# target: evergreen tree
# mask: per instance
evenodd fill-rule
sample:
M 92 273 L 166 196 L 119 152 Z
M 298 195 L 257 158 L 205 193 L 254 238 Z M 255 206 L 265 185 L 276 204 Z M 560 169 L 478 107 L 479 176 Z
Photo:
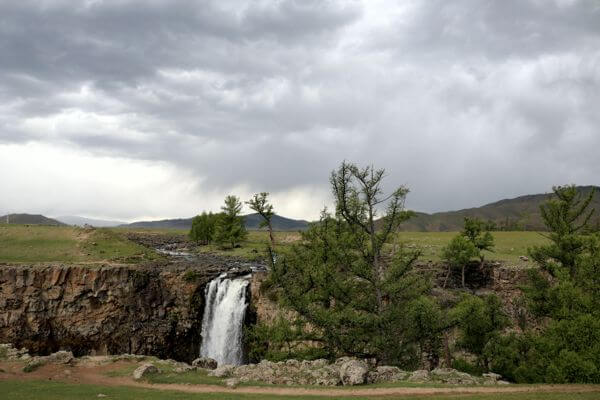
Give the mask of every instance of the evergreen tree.
M 588 233 L 587 224 L 593 213 L 589 208 L 594 192 L 582 198 L 574 186 L 554 187 L 555 197 L 541 206 L 542 216 L 549 231 L 549 244 L 531 249 L 530 254 L 541 268 L 530 271 L 530 283 L 525 288 L 525 298 L 533 316 L 539 318 L 537 329 L 529 329 L 522 335 L 509 335 L 498 339 L 496 345 L 490 345 L 488 350 L 494 371 L 518 382 L 581 383 L 600 383 L 600 236 Z
M 502 304 L 497 296 L 493 295 L 489 295 L 482 298 L 475 296 L 465 296 L 461 302 L 452 310 L 452 318 L 456 323 L 459 329 L 459 334 L 457 342 L 458 347 L 471 353 L 477 356 L 479 365 L 485 370 L 489 369 L 490 360 L 488 355 L 485 351 L 489 343 L 498 338 L 503 329 L 509 326 L 510 322 L 507 316 L 502 309 Z
M 481 266 L 483 266 L 484 260 L 484 255 L 483 251 L 493 251 L 494 243 L 494 239 L 490 232 L 486 230 L 488 225 L 480 219 L 465 217 L 464 222 L 464 227 L 460 234 L 453 238 L 451 242 L 442 249 L 442 258 L 448 265 L 448 271 L 443 286 L 445 288 L 452 269 L 461 269 L 462 287 L 465 288 L 465 269 L 467 265 L 473 257 L 479 257 Z
M 483 251 L 488 251 L 492 252 L 494 247 L 494 241 L 493 237 L 487 228 L 488 228 L 485 222 L 477 218 L 473 218 L 465 217 L 463 231 L 460 233 L 469 240 L 478 251 L 478 256 L 482 264 L 484 260 L 484 255 Z
M 472 259 L 478 255 L 478 251 L 471 241 L 469 241 L 464 235 L 457 235 L 451 240 L 449 244 L 442 249 L 442 258 L 446 263 L 448 267 L 443 286 L 445 289 L 449 277 L 453 269 L 461 269 L 461 277 L 462 287 L 465 288 L 465 270 L 466 266 Z
M 189 234 L 190 238 L 198 244 L 208 245 L 213 239 L 215 228 L 219 215 L 217 214 L 203 212 L 202 214 L 197 216 L 192 219 L 192 225 Z
M 245 203 L 254 211 L 258 213 L 263 220 L 260 225 L 260 227 L 267 227 L 268 229 L 271 248 L 274 246 L 275 242 L 273 234 L 272 222 L 271 221 L 274 214 L 273 206 L 268 201 L 268 197 L 269 193 L 265 192 L 261 192 L 260 194 L 255 194 L 252 199 L 251 199 Z
M 222 245 L 229 244 L 233 248 L 247 237 L 244 219 L 240 214 L 242 209 L 242 205 L 238 197 L 230 195 L 225 198 L 225 205 L 221 207 L 222 211 L 223 211 L 218 219 L 215 228 L 214 238 L 216 242 Z
M 577 274 L 577 265 L 578 257 L 585 251 L 585 229 L 595 211 L 594 209 L 588 209 L 595 193 L 594 189 L 583 199 L 574 185 L 552 187 L 555 197 L 540 207 L 541 214 L 545 224 L 550 232 L 548 238 L 552 241 L 549 245 L 533 247 L 530 251 L 530 255 L 544 271 L 555 277 L 566 273 L 573 279 Z
M 405 364 L 417 360 L 415 340 L 409 333 L 410 318 L 408 313 L 413 301 L 424 292 L 426 285 L 412 268 L 420 253 L 405 250 L 402 246 L 393 253 L 383 252 L 384 246 L 390 243 L 392 234 L 411 214 L 404 210 L 404 200 L 408 190 L 402 186 L 384 198 L 381 185 L 384 175 L 384 170 L 375 170 L 371 167 L 360 169 L 354 165 L 345 162 L 331 176 L 331 183 L 336 202 L 336 215 L 331 215 L 324 211 L 319 222 L 311 225 L 288 255 L 276 262 L 265 285 L 267 289 L 275 290 L 283 305 L 292 309 L 317 337 L 322 347 L 330 357 L 349 355 L 361 357 L 372 357 L 387 363 Z M 387 200 L 386 212 L 381 221 L 381 228 L 376 230 L 377 207 Z

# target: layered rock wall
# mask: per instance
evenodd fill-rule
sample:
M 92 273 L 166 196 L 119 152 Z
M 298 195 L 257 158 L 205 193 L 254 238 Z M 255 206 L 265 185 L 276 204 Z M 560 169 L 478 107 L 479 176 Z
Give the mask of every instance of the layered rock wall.
M 0 343 L 12 343 L 18 347 L 25 347 L 38 354 L 47 354 L 60 350 L 71 350 L 75 355 L 94 354 L 115 354 L 126 353 L 145 354 L 191 362 L 199 353 L 201 324 L 204 305 L 204 286 L 210 278 L 186 280 L 184 271 L 175 269 L 163 270 L 159 268 L 128 266 L 87 267 L 79 266 L 20 266 L 0 265 Z

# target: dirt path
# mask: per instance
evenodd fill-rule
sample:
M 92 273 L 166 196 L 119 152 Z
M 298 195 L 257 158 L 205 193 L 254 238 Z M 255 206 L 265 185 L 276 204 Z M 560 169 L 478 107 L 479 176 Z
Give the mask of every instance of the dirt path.
M 31 373 L 22 373 L 22 363 L 0 363 L 0 367 L 4 372 L 0 373 L 0 380 L 52 380 L 75 384 L 92 384 L 102 386 L 127 386 L 147 389 L 177 391 L 188 393 L 226 393 L 280 395 L 284 396 L 303 395 L 326 396 L 330 397 L 345 396 L 400 396 L 437 395 L 483 394 L 506 393 L 596 393 L 600 393 L 600 385 L 546 385 L 512 386 L 472 387 L 451 387 L 447 388 L 415 387 L 357 388 L 312 388 L 241 386 L 237 388 L 230 388 L 214 385 L 160 384 L 153 384 L 135 381 L 130 377 L 111 377 L 104 375 L 110 371 L 120 370 L 131 363 L 117 362 L 109 364 L 71 367 L 58 365 L 46 365 Z

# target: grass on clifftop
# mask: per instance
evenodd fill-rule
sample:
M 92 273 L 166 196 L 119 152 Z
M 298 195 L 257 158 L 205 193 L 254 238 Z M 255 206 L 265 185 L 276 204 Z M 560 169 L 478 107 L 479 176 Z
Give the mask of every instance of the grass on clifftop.
M 59 262 L 72 263 L 136 263 L 161 257 L 154 251 L 127 240 L 124 235 L 129 231 L 144 232 L 169 236 L 187 235 L 188 231 L 172 229 L 147 229 L 105 228 L 89 230 L 73 227 L 0 224 L 0 262 L 11 263 Z M 538 232 L 494 232 L 496 247 L 493 253 L 486 252 L 486 259 L 503 261 L 512 265 L 522 266 L 531 264 L 523 261 L 518 257 L 527 255 L 527 248 L 542 244 L 547 240 Z M 411 248 L 420 248 L 423 253 L 420 260 L 425 262 L 430 261 L 436 262 L 440 260 L 441 249 L 455 236 L 457 232 L 402 232 L 397 234 L 396 240 Z M 266 258 L 265 252 L 269 234 L 265 231 L 250 231 L 247 239 L 236 249 L 222 248 L 215 244 L 195 247 L 194 251 L 219 255 L 237 257 L 253 261 Z M 275 232 L 276 253 L 285 253 L 293 243 L 300 241 L 300 234 L 296 232 Z
M 134 263 L 159 257 L 154 251 L 147 249 L 128 240 L 118 233 L 109 229 L 86 229 L 75 227 L 0 224 L 0 262 L 11 263 L 63 262 L 68 263 Z
M 520 260 L 520 256 L 526 256 L 528 248 L 537 245 L 545 244 L 547 239 L 538 232 L 529 232 L 519 231 L 517 232 L 493 232 L 496 246 L 494 252 L 485 252 L 486 259 L 501 261 L 514 265 L 524 266 L 533 264 Z M 412 249 L 421 249 L 422 253 L 420 261 L 439 262 L 442 248 L 447 245 L 458 232 L 401 232 L 397 234 L 396 242 L 401 243 Z M 247 240 L 242 243 L 240 247 L 233 249 L 227 248 L 223 249 L 214 244 L 206 246 L 198 246 L 195 250 L 201 253 L 211 253 L 226 256 L 233 256 L 253 260 L 264 256 L 269 234 L 263 231 L 250 231 Z M 275 232 L 276 252 L 285 252 L 291 244 L 300 241 L 300 234 L 292 232 Z

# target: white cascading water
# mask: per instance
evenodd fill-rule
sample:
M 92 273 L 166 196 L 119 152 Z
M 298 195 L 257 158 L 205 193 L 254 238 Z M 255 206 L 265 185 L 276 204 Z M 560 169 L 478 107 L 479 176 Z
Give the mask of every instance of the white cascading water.
M 202 340 L 200 356 L 213 358 L 221 365 L 229 364 L 238 365 L 243 363 L 242 339 L 243 325 L 247 303 L 246 292 L 249 282 L 247 278 L 228 279 L 224 274 L 211 281 L 206 289 L 204 314 L 202 325 Z

